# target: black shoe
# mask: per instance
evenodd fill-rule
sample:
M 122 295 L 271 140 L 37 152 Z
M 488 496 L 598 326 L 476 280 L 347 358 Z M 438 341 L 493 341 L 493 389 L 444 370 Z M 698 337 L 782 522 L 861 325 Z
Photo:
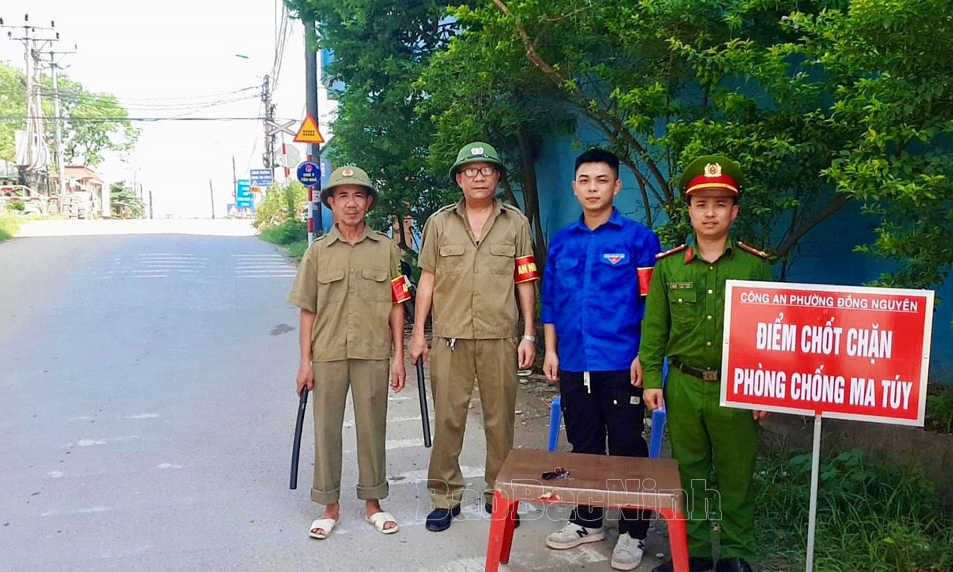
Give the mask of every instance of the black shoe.
M 429 513 L 426 520 L 426 530 L 434 532 L 440 532 L 448 529 L 452 523 L 452 519 L 460 514 L 460 506 L 459 504 L 450 509 L 436 509 Z
M 485 502 L 484 508 L 487 513 L 488 514 L 492 515 L 493 506 L 491 502 Z M 515 522 L 514 529 L 520 527 L 520 518 L 517 512 L 515 516 Z
M 714 567 L 714 563 L 711 558 L 703 557 L 689 557 L 689 572 L 711 572 Z M 653 569 L 653 572 L 673 572 L 674 568 L 674 564 L 670 561 L 660 565 Z
M 748 562 L 743 559 L 737 558 L 732 559 L 719 559 L 716 569 L 716 572 L 754 572 L 753 569 Z

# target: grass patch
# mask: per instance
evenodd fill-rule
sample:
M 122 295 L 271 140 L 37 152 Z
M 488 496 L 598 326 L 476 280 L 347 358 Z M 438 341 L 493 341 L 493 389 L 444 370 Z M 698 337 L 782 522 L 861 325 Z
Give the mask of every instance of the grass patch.
M 293 242 L 287 245 L 288 251 L 288 255 L 296 261 L 300 261 L 308 247 L 308 240 L 300 241 Z
M 822 456 L 819 474 L 817 526 L 815 540 L 815 570 L 842 572 L 936 572 L 953 570 L 953 510 L 939 504 L 934 485 L 920 473 L 903 468 L 872 462 L 858 449 L 831 457 Z M 806 551 L 810 488 L 811 454 L 780 452 L 761 456 L 755 478 L 757 514 L 757 541 L 762 569 L 775 571 L 803 570 Z
M 307 242 L 307 223 L 302 221 L 293 220 L 289 219 L 276 226 L 265 228 L 261 231 L 261 238 L 266 241 L 275 244 L 286 246 L 296 242 L 304 241 Z
M 16 235 L 20 225 L 22 217 L 14 215 L 0 215 L 0 243 Z
M 260 235 L 261 239 L 274 244 L 285 246 L 288 250 L 289 256 L 298 261 L 302 258 L 308 246 L 307 222 L 293 220 L 289 219 L 278 225 L 262 229 Z

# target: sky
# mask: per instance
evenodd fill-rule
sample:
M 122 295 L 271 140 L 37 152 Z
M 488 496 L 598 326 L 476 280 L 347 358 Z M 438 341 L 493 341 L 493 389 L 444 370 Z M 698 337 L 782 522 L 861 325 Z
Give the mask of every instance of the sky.
M 261 117 L 260 89 L 263 76 L 272 72 L 281 8 L 280 0 L 57 0 L 4 0 L 0 5 L 0 15 L 8 25 L 21 23 L 28 12 L 31 25 L 47 25 L 54 20 L 61 39 L 56 50 L 65 51 L 78 44 L 77 53 L 64 56 L 65 73 L 91 91 L 117 95 L 132 117 L 165 117 L 187 114 L 192 117 Z M 203 217 L 211 216 L 210 180 L 212 184 L 216 216 L 224 214 L 233 190 L 232 159 L 234 155 L 238 178 L 247 178 L 248 169 L 261 168 L 264 149 L 264 125 L 261 121 L 134 122 L 142 131 L 135 150 L 125 162 L 114 156 L 96 168 L 107 182 L 138 180 L 147 194 L 152 189 L 156 216 Z M 298 20 L 291 20 L 274 97 L 277 118 L 302 120 L 305 110 L 303 27 Z M 23 44 L 7 38 L 5 32 L 0 38 L 0 60 L 23 69 Z M 326 123 L 334 116 L 322 88 L 319 101 L 323 134 L 328 138 Z M 248 99 L 197 110 L 196 104 L 244 97 Z

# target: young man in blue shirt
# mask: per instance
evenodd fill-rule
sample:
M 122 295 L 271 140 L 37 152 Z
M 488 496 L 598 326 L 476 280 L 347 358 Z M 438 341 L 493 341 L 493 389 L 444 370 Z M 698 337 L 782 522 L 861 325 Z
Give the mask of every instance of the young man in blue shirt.
M 545 336 L 544 372 L 550 382 L 559 382 L 567 436 L 574 453 L 607 454 L 616 456 L 648 456 L 648 447 L 642 435 L 645 411 L 642 399 L 642 375 L 637 356 L 648 282 L 661 242 L 649 228 L 621 215 L 612 202 L 621 189 L 618 157 L 606 150 L 592 149 L 577 157 L 573 190 L 584 211 L 580 219 L 555 233 L 549 247 L 542 292 L 542 318 Z M 546 545 L 554 549 L 565 549 L 604 539 L 602 507 L 577 506 L 565 527 L 548 535 Z M 622 510 L 619 540 L 613 552 L 611 566 L 619 570 L 632 570 L 641 563 L 649 521 L 639 510 Z

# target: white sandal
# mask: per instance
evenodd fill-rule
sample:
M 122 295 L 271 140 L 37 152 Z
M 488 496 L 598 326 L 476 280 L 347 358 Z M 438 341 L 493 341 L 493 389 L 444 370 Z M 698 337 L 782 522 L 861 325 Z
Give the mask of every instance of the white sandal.
M 337 520 L 326 518 L 324 519 L 317 519 L 313 521 L 309 530 L 309 537 L 322 540 L 327 538 L 331 533 L 337 524 Z M 316 529 L 320 529 L 324 533 L 315 532 Z
M 376 528 L 376 530 L 383 534 L 391 534 L 396 533 L 399 529 L 396 519 L 389 513 L 382 511 L 380 511 L 365 519 Z M 386 523 L 393 522 L 395 526 L 391 528 L 385 528 Z

